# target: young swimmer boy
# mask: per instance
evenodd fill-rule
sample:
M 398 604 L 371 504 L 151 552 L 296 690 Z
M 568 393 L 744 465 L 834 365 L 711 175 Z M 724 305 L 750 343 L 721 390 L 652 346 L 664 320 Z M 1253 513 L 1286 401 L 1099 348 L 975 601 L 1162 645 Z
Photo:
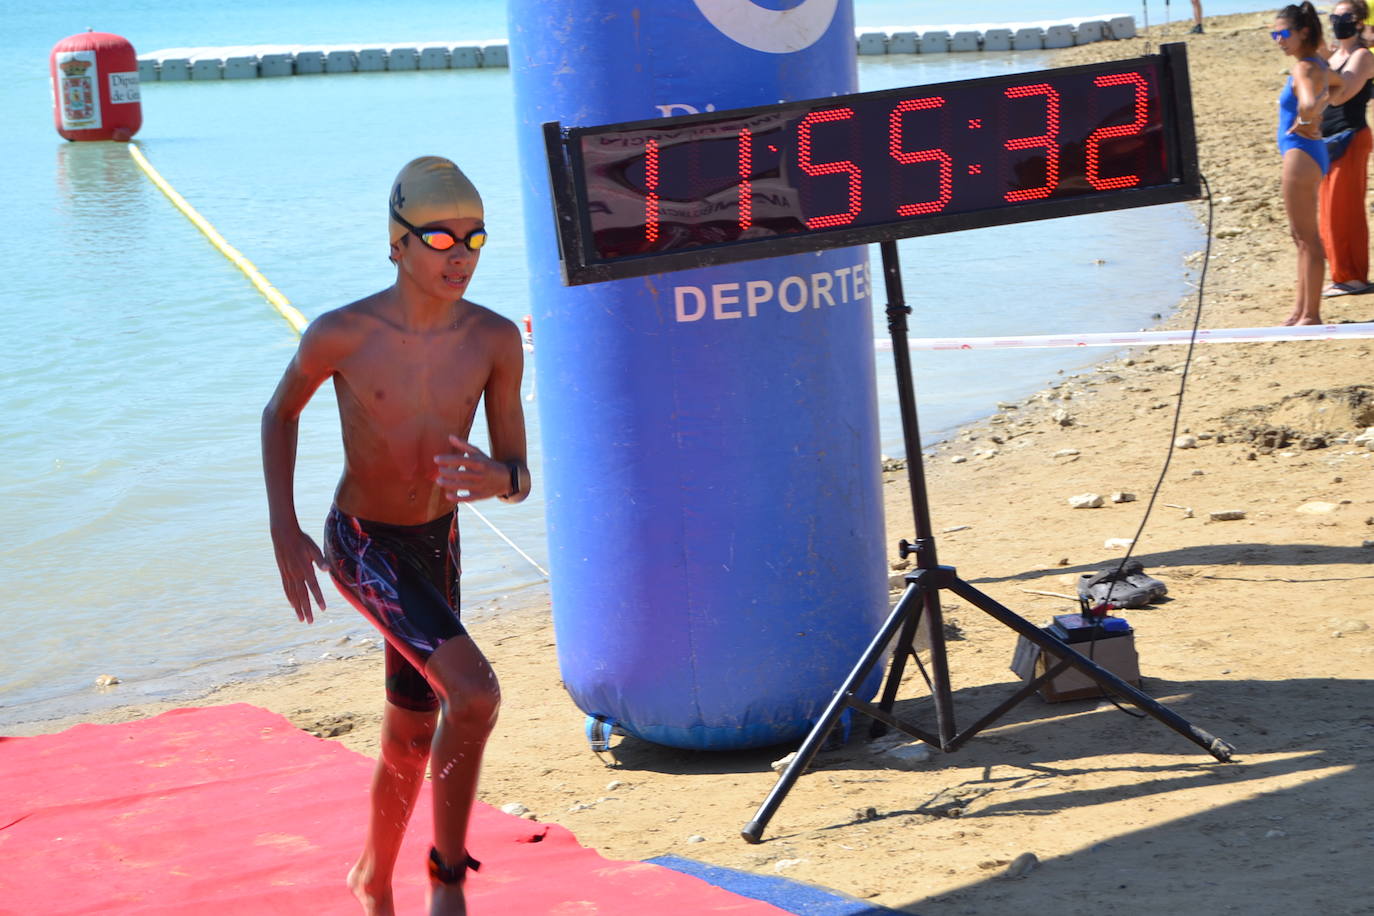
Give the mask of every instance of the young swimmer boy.
M 460 550 L 455 503 L 493 497 L 519 503 L 531 490 L 520 388 L 523 365 L 522 339 L 515 323 L 463 298 L 485 241 L 482 202 L 474 186 L 451 161 L 425 156 L 405 165 L 391 188 L 390 257 L 398 271 L 391 287 L 321 316 L 311 323 L 262 416 L 262 445 L 272 539 L 285 593 L 299 620 L 313 623 L 312 599 L 323 610 L 325 603 L 312 565 L 328 571 L 341 591 L 386 637 L 386 696 L 379 761 L 371 784 L 371 813 L 363 851 L 346 880 L 367 914 L 393 914 L 391 879 L 403 834 L 430 760 L 435 818 L 430 862 L 431 914 L 465 914 L 462 886 L 467 869 L 478 867 L 464 843 L 484 746 L 499 709 L 500 693 L 493 670 L 459 621 Z M 324 552 L 300 527 L 294 506 L 293 483 L 299 415 L 320 385 L 332 378 L 341 419 L 345 463 L 325 529 Z M 491 455 L 467 441 L 479 401 L 484 399 Z

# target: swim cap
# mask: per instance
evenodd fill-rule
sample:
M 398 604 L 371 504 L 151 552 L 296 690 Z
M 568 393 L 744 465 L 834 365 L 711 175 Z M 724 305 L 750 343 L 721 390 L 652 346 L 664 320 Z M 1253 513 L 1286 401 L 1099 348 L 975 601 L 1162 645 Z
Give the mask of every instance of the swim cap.
M 391 207 L 405 220 L 418 227 L 446 219 L 483 218 L 484 214 L 481 198 L 474 185 L 452 161 L 438 156 L 425 156 L 413 160 L 402 169 L 393 184 L 390 201 Z M 393 219 L 389 219 L 391 242 L 399 241 L 409 230 Z

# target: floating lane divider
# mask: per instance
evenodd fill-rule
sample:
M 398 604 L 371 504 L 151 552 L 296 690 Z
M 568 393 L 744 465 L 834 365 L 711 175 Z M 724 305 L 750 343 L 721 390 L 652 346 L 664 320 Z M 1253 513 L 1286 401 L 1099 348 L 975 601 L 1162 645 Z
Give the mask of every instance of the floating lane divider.
M 994 350 L 1036 348 L 1113 347 L 1171 344 L 1188 344 L 1193 338 L 1189 330 L 1166 330 L 1125 333 L 1100 333 L 1037 335 L 1014 337 L 914 338 L 907 343 L 910 350 L 931 351 L 962 350 Z M 1196 342 L 1227 343 L 1374 338 L 1374 322 L 1306 326 L 1221 329 L 1205 329 L 1197 331 Z M 890 339 L 879 338 L 874 341 L 877 349 L 891 351 L 892 343 Z
M 139 56 L 138 69 L 140 82 L 235 79 L 366 72 L 508 68 L 510 51 L 504 38 L 461 42 L 441 41 L 310 46 L 281 44 L 166 48 Z M 857 53 L 864 56 L 976 52 L 1002 52 L 1065 48 L 1094 42 L 1132 38 L 1138 35 L 1133 15 L 1110 15 L 1081 20 L 930 26 L 893 26 L 855 29 Z
M 233 246 L 171 186 L 151 164 L 136 144 L 129 143 L 129 152 L 139 166 L 176 207 L 197 227 L 218 250 L 246 275 L 273 307 L 290 325 L 298 337 L 309 324 L 304 315 L 289 302 L 242 253 Z M 546 579 L 550 578 L 548 572 L 527 553 L 518 546 L 473 505 L 465 503 L 466 507 L 508 545 L 539 572 Z
M 255 265 L 233 246 L 163 178 L 147 159 L 138 145 L 131 143 L 127 146 L 131 156 L 148 177 L 165 195 L 206 237 L 228 260 L 241 270 L 272 306 L 291 326 L 298 335 L 302 334 L 308 323 L 303 314 L 291 304 L 287 298 L 268 281 Z

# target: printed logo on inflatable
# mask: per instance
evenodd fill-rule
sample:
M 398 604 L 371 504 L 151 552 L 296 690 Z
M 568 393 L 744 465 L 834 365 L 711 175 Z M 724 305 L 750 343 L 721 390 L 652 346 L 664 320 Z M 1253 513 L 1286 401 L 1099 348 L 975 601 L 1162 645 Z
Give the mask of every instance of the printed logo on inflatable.
M 800 51 L 814 44 L 825 34 L 833 20 L 839 0 L 693 0 L 704 17 L 719 31 L 737 43 L 761 52 L 780 54 Z
M 80 51 L 60 54 L 57 66 L 61 72 L 59 96 L 62 106 L 63 127 L 100 127 L 99 110 L 99 100 L 94 79 L 96 62 L 93 51 Z

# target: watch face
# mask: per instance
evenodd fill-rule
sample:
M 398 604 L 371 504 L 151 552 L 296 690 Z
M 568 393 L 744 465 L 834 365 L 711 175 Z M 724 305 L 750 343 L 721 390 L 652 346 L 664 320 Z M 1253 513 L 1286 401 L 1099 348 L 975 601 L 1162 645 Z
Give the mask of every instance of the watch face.
M 572 211 L 564 224 L 575 227 L 576 243 L 564 247 L 581 253 L 587 265 L 612 265 L 696 253 L 698 262 L 732 260 L 1149 203 L 1198 197 L 1195 154 L 1183 51 L 1168 54 L 1058 70 L 876 92 L 735 111 L 572 130 L 562 142 L 571 171 Z M 624 276 L 651 271 L 626 266 Z

